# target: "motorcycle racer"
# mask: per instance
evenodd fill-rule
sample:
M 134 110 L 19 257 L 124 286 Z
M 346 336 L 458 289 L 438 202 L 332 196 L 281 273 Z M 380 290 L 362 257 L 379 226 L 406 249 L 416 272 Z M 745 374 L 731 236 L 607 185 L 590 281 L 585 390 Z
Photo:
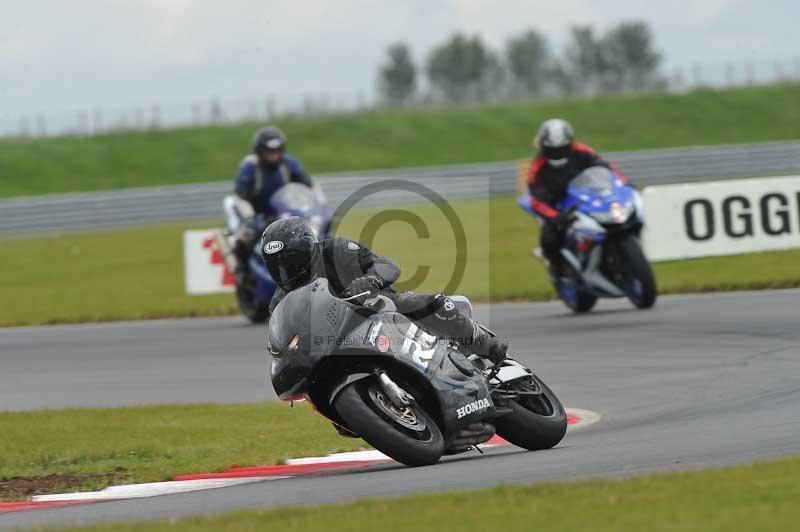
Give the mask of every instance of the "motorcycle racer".
M 542 123 L 534 140 L 534 146 L 539 150 L 529 167 L 527 184 L 531 199 L 531 208 L 543 221 L 540 236 L 540 246 L 550 266 L 550 275 L 555 278 L 562 276 L 566 265 L 560 253 L 565 237 L 565 231 L 574 218 L 570 212 L 561 212 L 554 206 L 566 196 L 568 185 L 576 176 L 586 169 L 593 166 L 603 166 L 612 170 L 626 185 L 628 181 L 615 164 L 605 161 L 589 146 L 574 140 L 574 132 L 572 126 L 565 120 L 554 118 Z
M 226 204 L 226 214 L 230 220 L 229 225 L 240 226 L 235 218 L 241 218 L 241 213 L 236 211 L 247 211 L 252 217 L 253 223 L 238 227 L 233 251 L 237 258 L 237 269 L 233 274 L 239 278 L 246 274 L 247 261 L 258 236 L 275 216 L 270 206 L 270 197 L 288 182 L 301 183 L 309 187 L 313 186 L 311 178 L 296 158 L 286 153 L 286 135 L 275 126 L 268 126 L 257 131 L 253 139 L 252 152 L 243 158 L 238 168 L 234 186 L 237 199 Z
M 261 239 L 262 258 L 271 276 L 279 286 L 270 305 L 270 314 L 287 293 L 320 277 L 326 278 L 332 291 L 339 297 L 351 297 L 361 295 L 350 301 L 360 305 L 371 296 L 381 294 L 392 300 L 400 313 L 424 326 L 432 333 L 447 337 L 463 347 L 498 364 L 507 356 L 507 343 L 490 335 L 477 323 L 459 311 L 452 299 L 443 294 L 419 294 L 411 292 L 397 293 L 392 285 L 400 276 L 400 268 L 390 258 L 379 256 L 358 242 L 342 237 L 336 237 L 320 241 L 306 221 L 298 216 L 275 221 L 266 228 Z

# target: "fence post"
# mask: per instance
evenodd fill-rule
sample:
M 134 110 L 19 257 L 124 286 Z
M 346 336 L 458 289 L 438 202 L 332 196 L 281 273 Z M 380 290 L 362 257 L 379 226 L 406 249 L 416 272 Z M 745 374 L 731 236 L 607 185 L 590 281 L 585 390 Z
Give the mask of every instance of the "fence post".
M 268 96 L 265 101 L 264 114 L 265 121 L 268 121 L 272 119 L 276 116 L 276 106 L 274 96 Z
M 725 70 L 726 84 L 731 87 L 735 86 L 736 83 L 735 78 L 735 71 L 734 67 L 732 63 L 728 62 L 725 66 Z
M 224 118 L 220 102 L 216 98 L 212 98 L 210 105 L 210 123 L 213 125 L 218 125 L 223 122 Z
M 103 113 L 102 109 L 98 107 L 94 109 L 93 114 L 93 130 L 95 134 L 99 134 L 104 131 L 103 120 Z
M 161 109 L 159 104 L 153 104 L 151 107 L 151 122 L 150 127 L 152 130 L 156 130 L 160 129 L 161 117 Z
M 746 83 L 749 85 L 755 85 L 755 70 L 753 62 L 748 62 L 745 64 L 746 78 Z

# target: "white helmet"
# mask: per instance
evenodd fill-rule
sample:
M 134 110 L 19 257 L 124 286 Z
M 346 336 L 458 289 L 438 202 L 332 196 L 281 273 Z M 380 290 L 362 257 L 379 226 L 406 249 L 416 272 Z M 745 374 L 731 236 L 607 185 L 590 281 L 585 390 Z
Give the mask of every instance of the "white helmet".
M 536 142 L 542 154 L 550 165 L 556 167 L 560 167 L 566 164 L 568 155 L 571 151 L 574 137 L 574 132 L 572 126 L 565 120 L 555 118 L 547 120 L 541 124 L 536 138 Z

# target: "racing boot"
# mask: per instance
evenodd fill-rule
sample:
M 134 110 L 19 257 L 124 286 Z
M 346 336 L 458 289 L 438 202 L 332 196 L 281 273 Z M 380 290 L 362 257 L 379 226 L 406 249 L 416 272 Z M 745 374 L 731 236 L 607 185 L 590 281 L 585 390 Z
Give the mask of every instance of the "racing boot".
M 491 439 L 495 434 L 495 427 L 489 423 L 482 421 L 478 421 L 460 428 L 451 441 L 446 446 L 445 454 L 455 454 L 470 450 L 478 445 Z
M 471 352 L 489 360 L 497 366 L 506 358 L 508 349 L 508 343 L 504 340 L 498 338 L 490 334 L 476 323 L 473 321 L 473 336 L 463 345 Z

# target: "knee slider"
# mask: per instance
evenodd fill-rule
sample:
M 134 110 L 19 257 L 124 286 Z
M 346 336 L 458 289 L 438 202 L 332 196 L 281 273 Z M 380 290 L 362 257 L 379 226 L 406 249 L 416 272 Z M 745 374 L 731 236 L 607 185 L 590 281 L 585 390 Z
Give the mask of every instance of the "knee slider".
M 449 321 L 458 318 L 459 316 L 455 303 L 451 298 L 443 294 L 440 293 L 433 296 L 432 307 L 437 317 L 441 319 Z

